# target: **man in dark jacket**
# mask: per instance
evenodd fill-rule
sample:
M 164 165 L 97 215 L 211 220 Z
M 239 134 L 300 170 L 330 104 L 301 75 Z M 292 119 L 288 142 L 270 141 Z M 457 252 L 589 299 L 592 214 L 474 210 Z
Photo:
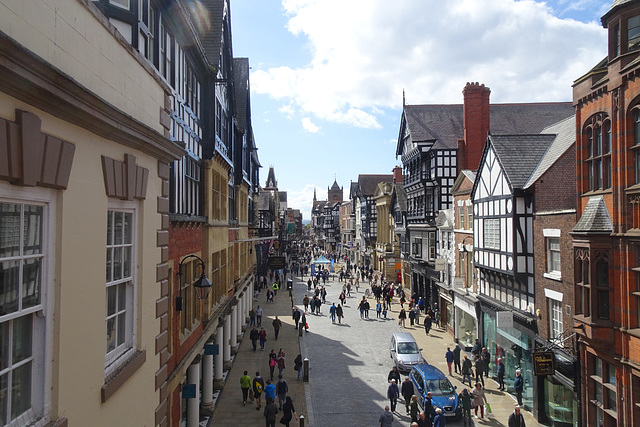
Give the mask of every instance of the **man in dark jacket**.
M 400 375 L 398 371 L 396 366 L 394 366 L 388 375 L 388 381 L 390 384 L 392 380 L 396 380 L 396 384 L 400 382 Z
M 525 427 L 525 421 L 523 416 L 520 411 L 520 406 L 516 405 L 514 409 L 514 412 L 509 416 L 508 421 L 508 427 Z
M 471 407 L 471 402 L 472 396 L 469 392 L 465 387 L 459 395 L 459 401 L 462 408 L 462 417 L 464 421 L 464 426 L 472 426 L 471 411 L 470 413 Z
M 264 415 L 266 420 L 266 427 L 275 427 L 276 423 L 276 414 L 278 413 L 278 409 L 271 396 L 268 396 L 264 411 Z
M 435 414 L 432 404 L 432 393 L 428 392 L 426 397 L 423 402 L 423 407 L 425 415 L 425 421 L 427 426 L 432 426 L 433 421 Z
M 426 334 L 427 335 L 429 335 L 430 330 L 432 326 L 432 320 L 430 315 L 428 314 L 427 313 L 423 322 Z
M 517 402 L 519 406 L 522 406 L 522 395 L 524 383 L 521 375 L 521 371 L 519 369 L 515 371 L 516 376 L 514 382 L 514 390 L 516 394 Z
M 475 364 L 476 382 L 481 382 L 484 389 L 484 362 L 482 358 L 478 357 L 476 357 Z
M 461 369 L 462 377 L 462 382 L 464 383 L 466 378 L 467 379 L 469 383 L 469 387 L 472 387 L 471 379 L 472 371 L 472 363 L 471 361 L 465 353 Z
M 459 344 L 457 344 L 454 348 L 453 352 L 454 354 L 454 367 L 455 373 L 460 374 L 461 372 L 461 358 L 460 360 L 461 353 L 461 349 Z
M 504 381 L 505 367 L 504 363 L 503 363 L 501 358 L 497 359 L 496 369 L 497 377 L 499 385 L 499 389 L 498 390 L 504 391 L 505 389 Z
M 478 357 L 480 356 L 481 347 L 480 344 L 479 339 L 476 338 L 473 346 L 471 352 L 473 356 Z
M 406 410 L 406 414 L 409 415 L 409 411 L 410 407 L 411 399 L 414 393 L 413 383 L 411 381 L 409 377 L 406 377 L 404 382 L 402 383 L 401 392 L 402 395 L 405 402 Z
M 257 341 L 259 337 L 259 333 L 256 327 L 254 326 L 251 331 L 250 334 L 250 339 L 252 343 L 254 353 L 257 349 Z
M 392 413 L 396 411 L 397 401 L 400 394 L 400 392 L 395 379 L 393 379 L 390 384 L 387 391 L 387 396 L 390 401 L 390 405 Z

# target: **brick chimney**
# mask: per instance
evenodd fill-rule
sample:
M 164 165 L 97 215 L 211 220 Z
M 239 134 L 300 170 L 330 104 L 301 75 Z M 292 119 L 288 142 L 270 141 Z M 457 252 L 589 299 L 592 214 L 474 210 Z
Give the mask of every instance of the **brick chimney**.
M 402 183 L 403 181 L 402 167 L 398 166 L 395 166 L 392 171 L 393 173 L 393 182 L 396 183 Z
M 490 89 L 482 84 L 476 83 L 467 83 L 463 91 L 463 99 L 464 97 L 463 110 L 464 137 L 462 161 L 459 164 L 459 169 L 477 170 L 490 128 L 490 105 L 489 101 L 490 93 Z

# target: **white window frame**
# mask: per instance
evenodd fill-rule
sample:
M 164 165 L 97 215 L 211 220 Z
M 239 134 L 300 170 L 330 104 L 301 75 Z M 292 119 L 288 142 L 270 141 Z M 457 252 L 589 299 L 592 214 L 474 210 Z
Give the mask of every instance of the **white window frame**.
M 137 337 L 136 336 L 138 287 L 137 284 L 137 249 L 138 211 L 134 202 L 110 200 L 107 211 L 122 212 L 132 214 L 131 237 L 131 244 L 130 275 L 126 278 L 121 278 L 107 283 L 105 278 L 105 330 L 104 342 L 105 348 L 105 378 L 114 372 L 132 356 L 136 350 Z M 107 343 L 108 299 L 107 292 L 109 287 L 121 285 L 125 283 L 125 315 L 130 315 L 125 317 L 125 337 L 123 343 L 111 351 L 107 352 Z M 111 247 L 107 245 L 107 229 L 105 228 L 105 247 L 107 251 Z M 106 228 L 108 215 L 106 215 L 105 222 Z M 105 264 L 107 256 L 105 252 Z M 118 245 L 111 245 L 112 248 Z
M 500 218 L 485 218 L 483 222 L 484 242 L 484 248 L 487 249 L 500 250 L 501 245 L 500 242 L 501 238 L 500 229 Z
M 35 427 L 43 427 L 51 420 L 45 413 L 45 409 L 51 405 L 52 373 L 51 364 L 45 362 L 52 359 L 53 343 L 53 325 L 52 316 L 47 314 L 53 312 L 53 299 L 48 297 L 52 294 L 55 260 L 55 227 L 56 221 L 55 192 L 40 187 L 28 188 L 16 187 L 0 181 L 0 202 L 5 203 L 29 205 L 40 205 L 44 207 L 42 222 L 42 248 L 43 256 L 41 264 L 40 304 L 18 312 L 14 312 L 0 317 L 0 324 L 28 315 L 32 315 L 32 332 L 31 349 L 32 353 L 31 388 L 31 407 L 5 426 L 14 427 L 28 425 Z M 1 371 L 3 376 L 9 369 Z M 3 424 L 6 420 L 0 420 Z
M 543 229 L 543 235 L 545 239 L 545 271 L 542 275 L 546 278 L 559 281 L 562 280 L 561 269 L 561 253 L 560 240 L 561 230 L 557 229 Z M 558 268 L 557 270 L 553 268 L 553 256 L 554 252 L 558 258 Z M 557 249 L 551 249 L 552 242 L 557 242 L 558 246 Z
M 563 330 L 563 318 L 562 301 L 559 301 L 553 298 L 548 298 L 549 325 L 549 336 L 550 340 L 552 340 L 562 336 Z

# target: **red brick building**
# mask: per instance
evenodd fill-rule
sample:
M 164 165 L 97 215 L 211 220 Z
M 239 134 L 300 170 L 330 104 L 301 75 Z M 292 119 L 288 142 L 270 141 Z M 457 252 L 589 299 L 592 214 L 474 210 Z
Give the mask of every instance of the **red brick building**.
M 575 327 L 579 337 L 578 346 L 581 365 L 581 412 L 583 425 L 622 426 L 640 425 L 640 253 L 640 91 L 640 0 L 616 0 L 602 19 L 602 24 L 609 31 L 608 56 L 573 84 L 573 96 L 576 112 L 577 223 L 573 235 L 573 251 L 575 271 Z

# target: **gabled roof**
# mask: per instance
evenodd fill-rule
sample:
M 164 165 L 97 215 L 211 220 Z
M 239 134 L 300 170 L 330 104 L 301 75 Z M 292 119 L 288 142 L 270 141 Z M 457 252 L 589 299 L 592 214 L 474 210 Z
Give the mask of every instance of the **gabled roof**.
M 341 190 L 341 187 L 338 185 L 336 180 L 334 180 L 334 182 L 330 189 L 331 190 Z
M 522 189 L 538 165 L 540 161 L 555 138 L 555 135 L 549 134 L 537 134 L 533 135 L 489 135 L 488 142 L 494 150 L 502 166 L 511 185 L 512 189 Z
M 533 173 L 529 178 L 523 188 L 528 188 L 532 185 L 559 159 L 575 142 L 575 115 L 570 117 L 544 129 L 541 134 L 556 134 L 555 138 Z
M 458 140 L 464 137 L 463 104 L 452 104 L 450 105 L 405 105 L 403 112 L 411 139 L 413 143 L 433 142 L 433 149 L 456 149 Z M 558 102 L 554 103 L 526 103 L 490 104 L 490 134 L 531 134 L 541 132 L 545 127 L 557 122 L 574 114 L 574 108 L 571 102 Z M 402 134 L 398 140 L 396 155 L 401 155 L 403 148 Z
M 358 193 L 358 184 L 357 180 L 356 182 L 351 181 L 350 186 L 349 198 L 351 199 L 355 197 Z
M 358 183 L 360 195 L 365 196 L 373 196 L 377 187 L 378 183 L 383 182 L 393 182 L 393 175 L 389 174 L 379 175 L 372 175 L 360 174 L 358 177 Z
M 574 227 L 573 232 L 578 233 L 598 233 L 609 234 L 613 232 L 613 225 L 606 206 L 603 196 L 593 196 L 595 197 L 590 197 L 580 219 Z
M 476 172 L 467 169 L 463 169 L 458 175 L 455 180 L 453 185 L 450 190 L 450 193 L 453 195 L 460 191 L 462 194 L 463 192 L 459 190 L 461 186 L 465 180 L 468 180 L 472 183 L 468 190 L 464 190 L 469 192 L 471 191 L 476 178 Z

